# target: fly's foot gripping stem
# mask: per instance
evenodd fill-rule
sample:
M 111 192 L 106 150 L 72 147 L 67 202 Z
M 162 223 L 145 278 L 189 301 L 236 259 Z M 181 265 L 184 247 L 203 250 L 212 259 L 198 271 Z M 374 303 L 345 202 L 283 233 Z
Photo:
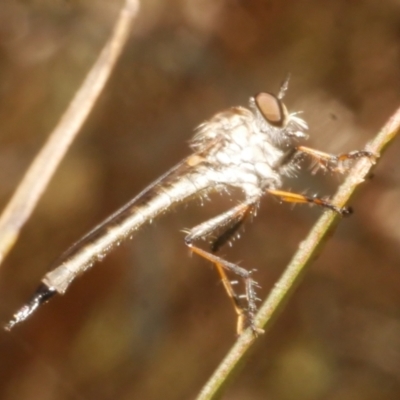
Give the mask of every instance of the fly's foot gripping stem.
M 255 321 L 255 317 L 257 310 L 256 303 L 258 299 L 256 295 L 257 282 L 252 277 L 252 271 L 249 271 L 218 256 L 212 254 L 233 237 L 245 220 L 254 213 L 258 203 L 258 198 L 249 200 L 189 230 L 184 242 L 192 252 L 209 261 L 214 265 L 220 277 L 225 290 L 232 302 L 235 311 L 237 315 L 237 333 L 241 334 L 246 328 L 250 328 L 255 337 L 264 331 L 257 327 Z M 193 242 L 198 239 L 208 238 L 214 233 L 221 230 L 222 226 L 222 232 L 211 242 L 211 252 L 202 249 L 194 245 Z M 240 296 L 232 286 L 239 282 L 229 280 L 227 273 L 234 275 L 239 278 L 243 285 L 244 293 Z
M 10 331 L 15 325 L 23 321 L 29 317 L 38 307 L 45 303 L 58 292 L 54 288 L 49 287 L 42 283 L 38 288 L 35 293 L 32 299 L 26 304 L 16 313 L 15 313 L 13 317 L 4 327 L 5 331 Z
M 209 261 L 215 266 L 227 293 L 233 304 L 234 309 L 237 315 L 237 333 L 241 334 L 248 326 L 256 337 L 264 331 L 256 327 L 255 316 L 257 309 L 256 303 L 257 299 L 255 289 L 258 286 L 256 281 L 252 279 L 251 272 L 235 264 L 229 262 L 213 254 L 193 245 L 190 241 L 186 240 L 186 243 L 192 252 Z M 242 281 L 246 292 L 242 295 L 238 295 L 232 286 L 232 282 L 228 278 L 226 274 L 227 272 L 231 273 L 239 277 Z
M 344 173 L 350 168 L 351 162 L 357 160 L 361 158 L 366 158 L 370 159 L 373 164 L 378 156 L 374 153 L 366 150 L 359 150 L 351 151 L 347 153 L 343 153 L 336 155 L 327 153 L 314 149 L 304 146 L 298 146 L 297 150 L 300 154 L 304 154 L 309 156 L 314 162 L 313 172 L 315 172 L 319 169 L 328 170 L 335 172 Z
M 243 322 L 241 322 L 239 317 L 238 322 L 237 332 L 240 334 L 245 328 L 249 327 L 251 330 L 254 336 L 258 336 L 264 333 L 263 329 L 256 326 L 255 318 L 257 310 L 256 302 L 261 300 L 256 296 L 255 288 L 259 286 L 257 282 L 253 279 L 251 277 L 253 271 L 250 271 L 246 280 L 245 281 L 246 289 L 246 293 L 245 297 L 247 301 L 247 307 L 243 307 L 244 313 L 244 318 Z M 241 328 L 238 324 L 242 323 L 242 324 Z
M 309 204 L 317 205 L 318 206 L 329 209 L 335 212 L 344 217 L 351 215 L 353 211 L 352 208 L 343 207 L 339 207 L 333 204 L 328 200 L 320 198 L 313 196 L 306 196 L 302 194 L 295 193 L 273 189 L 267 189 L 267 192 L 279 198 L 282 202 Z

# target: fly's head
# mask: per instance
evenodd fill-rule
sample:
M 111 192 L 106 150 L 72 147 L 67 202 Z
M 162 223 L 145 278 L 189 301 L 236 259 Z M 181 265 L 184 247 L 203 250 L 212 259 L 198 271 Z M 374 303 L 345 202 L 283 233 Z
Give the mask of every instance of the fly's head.
M 273 142 L 277 144 L 289 144 L 295 139 L 308 138 L 306 133 L 308 126 L 306 122 L 298 116 L 298 113 L 289 113 L 281 98 L 283 95 L 276 96 L 270 93 L 262 92 L 250 99 L 250 107 L 254 113 L 256 126 L 262 132 L 268 135 Z

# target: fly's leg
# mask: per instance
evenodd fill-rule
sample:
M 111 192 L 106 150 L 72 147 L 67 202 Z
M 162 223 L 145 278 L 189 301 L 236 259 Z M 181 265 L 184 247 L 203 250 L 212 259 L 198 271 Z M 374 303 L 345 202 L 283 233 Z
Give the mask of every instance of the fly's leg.
M 348 161 L 356 160 L 360 158 L 369 158 L 373 162 L 375 161 L 376 155 L 370 151 L 362 150 L 358 150 L 340 154 L 336 155 L 327 153 L 314 149 L 304 146 L 298 146 L 297 149 L 298 152 L 310 156 L 315 163 L 316 169 L 320 168 L 332 170 L 333 171 L 342 173 L 346 171 L 348 167 Z
M 280 198 L 283 202 L 297 203 L 301 203 L 306 204 L 304 203 L 312 204 L 326 208 L 331 210 L 343 216 L 347 216 L 351 214 L 352 210 L 346 207 L 338 207 L 333 204 L 327 200 L 321 198 L 315 197 L 311 197 L 300 194 L 284 191 L 271 189 L 267 189 L 266 192 Z
M 212 253 L 216 252 L 232 238 L 247 218 L 255 214 L 259 198 L 254 199 L 250 199 L 227 211 L 191 229 L 188 233 L 187 240 L 194 241 L 207 238 L 216 231 L 220 231 L 219 235 L 212 241 L 210 246 Z
M 235 264 L 229 262 L 186 241 L 186 243 L 192 252 L 206 259 L 214 264 L 220 276 L 225 289 L 228 295 L 232 300 L 235 311 L 237 315 L 237 333 L 241 334 L 244 329 L 249 326 L 255 335 L 262 333 L 263 331 L 256 327 L 254 319 L 257 309 L 256 304 L 257 296 L 256 298 L 255 288 L 258 284 L 251 278 L 251 272 Z M 244 298 L 236 293 L 232 287 L 232 283 L 228 278 L 225 271 L 229 271 L 238 276 L 243 280 L 245 287 L 245 293 Z M 246 305 L 242 304 L 244 299 L 246 301 Z
M 250 327 L 255 335 L 262 333 L 263 331 L 255 326 L 254 318 L 257 310 L 256 303 L 257 298 L 255 291 L 257 284 L 252 278 L 252 273 L 244 268 L 229 262 L 217 256 L 211 252 L 206 251 L 194 245 L 193 242 L 198 239 L 207 237 L 217 230 L 223 228 L 223 233 L 218 236 L 212 243 L 211 247 L 212 251 L 216 251 L 231 238 L 247 217 L 255 211 L 259 199 L 247 201 L 222 214 L 191 229 L 185 238 L 185 242 L 192 252 L 200 256 L 213 263 L 217 270 L 220 276 L 225 289 L 233 304 L 237 317 L 237 331 L 239 335 L 246 327 Z M 240 278 L 243 282 L 245 289 L 245 294 L 241 296 L 237 294 L 226 274 L 227 270 Z

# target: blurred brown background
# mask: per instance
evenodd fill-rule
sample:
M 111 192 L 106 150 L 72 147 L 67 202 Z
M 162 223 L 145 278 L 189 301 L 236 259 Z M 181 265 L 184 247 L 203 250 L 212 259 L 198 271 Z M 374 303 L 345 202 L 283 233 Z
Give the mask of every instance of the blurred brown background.
M 289 0 L 144 0 L 138 22 L 109 84 L 0 272 L 1 319 L 4 323 L 30 295 L 54 258 L 94 225 L 123 204 L 188 153 L 187 143 L 195 126 L 226 106 L 246 105 L 249 97 L 259 91 L 277 92 L 288 71 L 292 76 L 286 102 L 290 110 L 303 110 L 310 127 L 310 146 L 335 153 L 364 147 L 400 103 L 400 0 Z M 218 195 L 203 206 L 195 202 L 153 223 L 75 283 L 65 296 L 57 299 L 11 333 L 0 332 L 0 398 L 5 400 L 90 399 L 193 399 L 235 340 L 235 315 L 214 270 L 205 261 L 190 256 L 183 242 L 183 231 L 229 207 L 230 200 Z M 260 337 L 246 366 L 226 393 L 224 399 L 318 400 L 400 399 L 400 172 L 398 165 L 400 145 L 398 141 L 391 146 L 369 180 L 351 201 L 356 213 L 341 224 L 269 333 Z M 118 1 L 2 0 L 0 6 L 0 200 L 4 207 L 23 174 L 63 112 L 108 37 L 122 2 Z M 261 284 L 260 297 L 265 297 L 321 211 L 310 207 L 291 207 L 266 198 L 254 223 L 246 225 L 242 238 L 220 253 L 248 268 L 259 268 L 256 277 Z M 286 189 L 332 195 L 343 178 L 320 173 L 313 177 L 307 170 L 296 179 L 288 180 Z

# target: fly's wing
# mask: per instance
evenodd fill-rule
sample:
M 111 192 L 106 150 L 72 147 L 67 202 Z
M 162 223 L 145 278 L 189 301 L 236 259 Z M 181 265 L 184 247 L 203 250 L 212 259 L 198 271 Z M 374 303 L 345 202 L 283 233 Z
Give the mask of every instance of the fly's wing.
M 170 169 L 146 187 L 137 195 L 127 203 L 89 231 L 76 242 L 75 242 L 73 246 L 60 256 L 60 258 L 64 258 L 66 256 L 77 246 L 81 245 L 102 229 L 124 214 L 134 206 L 143 200 L 146 196 L 148 194 L 152 192 L 158 187 L 165 184 L 169 181 L 175 179 L 176 176 L 182 176 L 188 173 L 191 167 L 188 163 L 189 157 L 188 157 Z
M 17 324 L 25 320 L 40 306 L 45 303 L 57 293 L 63 294 L 75 278 L 86 270 L 112 250 L 116 245 L 129 236 L 129 232 L 137 229 L 148 220 L 146 216 L 146 201 L 154 202 L 151 210 L 147 209 L 147 214 L 152 218 L 171 207 L 174 202 L 172 192 L 181 194 L 181 199 L 194 193 L 200 186 L 189 186 L 185 189 L 185 179 L 195 179 L 193 164 L 202 162 L 194 155 L 182 161 L 151 184 L 125 205 L 85 235 L 58 258 L 52 265 L 53 269 L 45 275 L 30 301 L 21 307 L 5 327 L 6 330 L 10 330 Z M 170 191 L 171 202 L 167 195 Z M 202 180 L 203 184 L 208 184 Z

